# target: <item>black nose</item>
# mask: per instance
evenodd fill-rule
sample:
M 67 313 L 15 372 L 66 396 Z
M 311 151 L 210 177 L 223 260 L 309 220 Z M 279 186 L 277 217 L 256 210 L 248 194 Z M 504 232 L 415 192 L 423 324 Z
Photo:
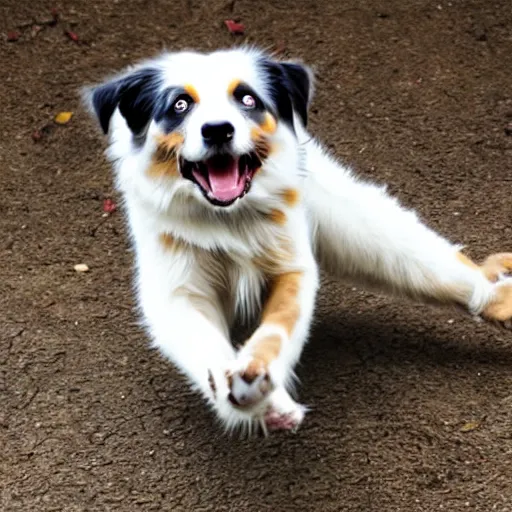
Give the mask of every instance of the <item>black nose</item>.
M 221 145 L 229 142 L 233 138 L 234 132 L 234 127 L 231 123 L 227 122 L 222 122 L 218 123 L 207 123 L 202 126 L 201 131 L 204 140 L 206 144 L 211 145 Z

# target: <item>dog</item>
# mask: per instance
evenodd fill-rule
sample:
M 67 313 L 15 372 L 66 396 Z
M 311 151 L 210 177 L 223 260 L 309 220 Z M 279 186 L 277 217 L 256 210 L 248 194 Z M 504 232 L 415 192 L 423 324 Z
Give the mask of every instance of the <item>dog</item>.
M 414 212 L 405 209 L 380 186 L 357 179 L 352 170 L 339 163 L 307 132 L 308 108 L 313 97 L 314 81 L 313 71 L 301 62 L 281 61 L 255 48 L 240 47 L 205 54 L 189 51 L 167 53 L 139 64 L 97 86 L 86 88 L 87 102 L 109 140 L 107 155 L 114 165 L 117 187 L 122 195 L 136 257 L 136 292 L 146 328 L 155 346 L 176 365 L 211 406 L 226 429 L 295 430 L 301 423 L 307 410 L 290 396 L 295 382 L 294 369 L 310 331 L 321 268 L 336 277 L 417 300 L 458 305 L 475 315 L 506 323 L 512 318 L 512 253 L 493 254 L 479 266 L 462 253 L 461 249 L 427 227 Z M 234 326 L 253 322 L 254 332 L 240 348 L 235 349 L 230 338 Z

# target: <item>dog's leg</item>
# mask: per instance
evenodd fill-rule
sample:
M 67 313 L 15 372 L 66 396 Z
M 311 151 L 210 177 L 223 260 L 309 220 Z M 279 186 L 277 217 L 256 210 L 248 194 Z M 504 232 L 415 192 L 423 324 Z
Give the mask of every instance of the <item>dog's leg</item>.
M 229 413 L 229 408 L 220 404 L 218 398 L 229 393 L 225 384 L 225 369 L 235 360 L 235 352 L 223 327 L 222 313 L 205 294 L 189 294 L 185 287 L 164 295 L 154 294 L 154 288 L 150 300 L 141 300 L 144 312 L 145 319 L 155 346 L 176 365 L 179 370 L 188 378 L 193 388 L 201 393 L 213 407 L 221 420 L 228 426 L 235 420 Z M 147 279 L 140 290 L 140 294 L 143 298 L 149 286 Z
M 481 268 L 460 253 L 460 247 L 452 244 L 423 224 L 414 213 L 405 209 L 381 187 L 359 181 L 351 175 L 350 171 L 340 166 L 314 143 L 308 145 L 308 166 L 310 173 L 306 187 L 306 200 L 311 214 L 318 258 L 325 269 L 335 275 L 357 281 L 389 291 L 419 299 L 462 304 L 474 314 L 481 314 L 489 318 L 503 321 L 512 318 L 512 280 L 506 278 L 506 273 L 512 269 L 512 254 L 492 256 Z
M 269 297 L 263 309 L 261 323 L 254 333 L 240 351 L 228 377 L 228 381 L 231 391 L 229 397 L 234 406 L 242 410 L 264 410 L 266 423 L 271 428 L 296 428 L 304 417 L 304 408 L 293 401 L 289 396 L 286 390 L 293 378 L 293 368 L 300 356 L 304 344 L 307 338 L 313 313 L 316 290 L 318 285 L 318 271 L 308 244 L 308 253 L 301 265 L 296 266 L 302 270 L 287 271 L 275 276 L 271 283 Z
M 138 299 L 144 314 L 144 318 L 155 347 L 168 357 L 189 380 L 193 388 L 201 393 L 211 406 L 227 430 L 244 424 L 250 429 L 256 418 L 251 412 L 236 409 L 228 399 L 229 390 L 225 371 L 234 365 L 236 354 L 229 337 L 229 329 L 222 303 L 209 277 L 200 264 L 202 255 L 183 242 L 168 235 L 153 237 L 141 230 L 137 232 L 141 247 L 137 254 L 138 278 Z

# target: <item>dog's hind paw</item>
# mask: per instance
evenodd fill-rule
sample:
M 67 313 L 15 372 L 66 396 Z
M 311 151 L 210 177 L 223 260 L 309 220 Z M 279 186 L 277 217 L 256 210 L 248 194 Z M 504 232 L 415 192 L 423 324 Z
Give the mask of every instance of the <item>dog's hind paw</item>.
M 489 256 L 480 266 L 481 270 L 490 281 L 495 282 L 505 279 L 512 274 L 512 253 L 497 253 Z
M 482 316 L 489 320 L 501 322 L 507 327 L 509 327 L 512 317 L 512 279 L 507 280 L 502 282 L 498 282 L 496 285 L 495 295 L 490 304 L 486 307 L 482 313 Z
M 480 267 L 482 271 L 489 280 L 495 284 L 495 293 L 493 298 L 482 313 L 482 316 L 488 320 L 496 321 L 509 328 L 511 327 L 512 317 L 512 253 L 498 253 L 490 256 L 484 261 Z

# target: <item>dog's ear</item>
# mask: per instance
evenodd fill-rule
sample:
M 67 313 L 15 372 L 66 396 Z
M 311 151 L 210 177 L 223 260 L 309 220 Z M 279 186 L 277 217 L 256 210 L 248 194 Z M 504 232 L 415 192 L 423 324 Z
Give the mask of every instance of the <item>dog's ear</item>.
M 281 62 L 269 60 L 265 60 L 263 64 L 264 69 L 267 75 L 273 100 L 281 118 L 293 125 L 293 110 L 297 113 L 306 127 L 308 116 L 308 109 L 312 98 L 314 77 L 311 69 L 303 64 L 290 62 Z
M 92 88 L 84 93 L 98 119 L 103 132 L 107 134 L 109 130 L 110 119 L 118 106 L 121 113 L 130 129 L 136 136 L 143 134 L 152 117 L 158 93 L 160 72 L 154 68 L 141 68 L 126 75 L 116 78 L 98 86 Z

